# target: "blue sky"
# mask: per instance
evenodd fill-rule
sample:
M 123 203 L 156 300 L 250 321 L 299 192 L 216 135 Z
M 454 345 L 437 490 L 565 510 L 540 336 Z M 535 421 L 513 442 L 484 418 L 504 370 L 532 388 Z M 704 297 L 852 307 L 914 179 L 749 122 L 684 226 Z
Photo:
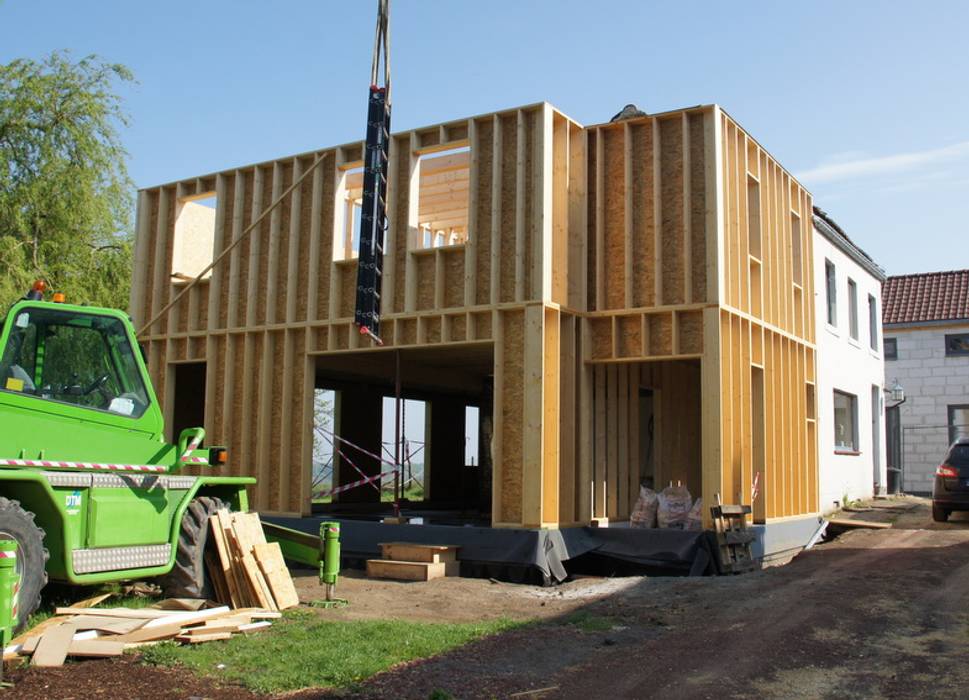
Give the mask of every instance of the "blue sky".
M 828 211 L 890 274 L 969 267 L 969 51 L 966 46 L 969 2 L 658 3 L 501 0 L 473 3 L 432 0 L 392 0 L 392 38 L 395 131 L 547 99 L 582 124 L 605 121 L 627 101 L 653 112 L 715 101 L 723 106 L 815 194 L 815 203 Z M 362 138 L 376 2 L 369 0 L 272 3 L 237 0 L 155 3 L 0 0 L 0 62 L 17 57 L 39 58 L 55 49 L 70 49 L 78 57 L 91 53 L 129 65 L 140 83 L 122 90 L 133 123 L 124 133 L 133 179 L 144 186 Z

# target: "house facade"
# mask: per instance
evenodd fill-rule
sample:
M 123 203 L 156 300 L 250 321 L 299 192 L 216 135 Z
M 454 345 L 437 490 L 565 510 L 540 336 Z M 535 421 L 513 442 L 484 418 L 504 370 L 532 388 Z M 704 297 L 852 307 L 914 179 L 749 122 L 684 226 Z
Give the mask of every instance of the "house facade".
M 905 393 L 905 402 L 887 413 L 886 420 L 891 465 L 901 470 L 901 488 L 906 492 L 924 494 L 931 493 L 934 474 L 948 447 L 956 438 L 969 434 L 969 269 L 888 277 L 883 291 L 884 350 L 886 386 L 901 385 Z
M 364 144 L 357 142 L 144 189 L 140 192 L 131 313 L 140 333 L 171 426 L 199 417 L 212 441 L 229 444 L 233 470 L 260 478 L 251 496 L 258 510 L 308 515 L 312 508 L 313 396 L 320 387 L 336 391 L 336 430 L 340 437 L 379 455 L 381 402 L 399 382 L 403 396 L 427 401 L 427 501 L 468 507 L 476 493 L 495 527 L 562 527 L 628 519 L 641 483 L 682 482 L 706 503 L 752 503 L 756 523 L 815 522 L 819 513 L 812 203 L 810 194 L 723 110 L 714 104 L 584 128 L 546 102 L 395 134 L 391 140 L 380 346 L 353 327 L 357 260 L 354 253 Z M 197 270 L 200 261 L 175 259 L 172 251 L 204 248 L 209 261 L 239 243 L 171 309 L 158 315 L 185 286 L 185 269 Z M 465 407 L 480 408 L 482 457 L 476 470 L 463 465 Z M 383 468 L 339 456 L 335 482 L 346 485 Z M 199 235 L 194 203 L 215 197 L 211 239 Z M 380 500 L 371 488 L 336 494 L 337 502 Z
M 827 213 L 814 207 L 814 262 L 815 284 L 819 297 L 815 309 L 817 314 L 819 470 L 821 508 L 824 513 L 835 510 L 847 501 L 871 497 L 885 491 L 887 481 L 884 428 L 884 363 L 882 354 L 881 303 L 884 273 L 867 254 L 856 245 Z

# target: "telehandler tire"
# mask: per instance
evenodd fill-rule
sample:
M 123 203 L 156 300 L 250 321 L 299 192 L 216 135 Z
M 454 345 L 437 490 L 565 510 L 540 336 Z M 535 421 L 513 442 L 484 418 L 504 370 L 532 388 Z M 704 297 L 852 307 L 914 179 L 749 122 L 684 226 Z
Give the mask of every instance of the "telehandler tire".
M 33 513 L 22 508 L 18 501 L 0 497 L 0 539 L 11 539 L 17 542 L 17 561 L 16 570 L 20 576 L 20 587 L 17 595 L 18 609 L 15 631 L 21 629 L 40 603 L 40 594 L 47 582 L 46 563 L 49 557 L 49 552 L 44 546 L 45 532 L 35 524 Z
M 209 517 L 221 509 L 227 509 L 226 505 L 221 499 L 202 496 L 191 500 L 182 519 L 174 566 L 170 573 L 162 579 L 161 584 L 166 596 L 178 598 L 212 598 L 214 593 L 205 570 L 204 553 L 210 530 Z

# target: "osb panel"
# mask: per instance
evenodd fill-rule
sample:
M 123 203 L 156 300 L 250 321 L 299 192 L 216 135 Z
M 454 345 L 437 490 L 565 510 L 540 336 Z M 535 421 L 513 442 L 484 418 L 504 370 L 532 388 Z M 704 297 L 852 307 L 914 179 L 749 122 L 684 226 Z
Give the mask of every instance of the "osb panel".
M 140 322 L 145 324 L 154 314 L 155 305 L 154 292 L 154 281 L 156 273 L 156 268 L 160 263 L 155 253 L 157 243 L 160 195 L 158 190 L 148 192 L 148 205 L 147 203 L 149 221 L 147 229 L 148 242 L 145 247 L 147 251 L 147 266 L 144 278 L 144 297 L 143 308 L 139 310 L 132 309 L 133 312 L 138 313 Z
M 356 291 L 357 261 L 342 262 L 336 266 L 338 277 L 340 298 L 338 309 L 338 318 L 344 318 L 353 317 L 356 303 Z
M 226 348 L 227 344 L 225 336 L 216 336 L 212 339 L 214 346 L 214 354 L 207 362 L 207 382 L 211 384 L 213 388 L 211 395 L 206 387 L 206 396 L 212 396 L 213 402 L 211 406 L 206 405 L 206 417 L 209 430 L 207 444 L 225 444 L 227 429 L 225 422 L 225 415 L 222 409 L 223 405 L 226 386 L 224 379 L 226 375 Z
M 415 255 L 415 270 L 417 277 L 417 310 L 430 310 L 434 308 L 435 304 L 436 262 L 435 257 L 436 253 L 432 251 L 430 254 L 426 253 Z
M 683 152 L 682 123 L 680 117 L 660 120 L 661 195 L 662 217 L 662 304 L 676 304 L 685 302 L 683 194 Z
M 496 361 L 502 365 L 501 404 L 501 458 L 500 470 L 501 486 L 501 500 L 500 509 L 502 522 L 511 523 L 522 522 L 522 470 L 524 410 L 524 311 L 508 311 L 501 314 L 503 351 Z
M 304 492 L 302 456 L 303 441 L 312 439 L 311 435 L 304 435 L 302 430 L 306 401 L 303 393 L 306 370 L 305 351 L 305 335 L 300 332 L 291 333 L 292 353 L 292 388 L 290 394 L 290 401 L 285 417 L 291 426 L 289 454 L 289 464 L 283 466 L 289 470 L 289 487 L 283 495 L 282 509 L 289 511 L 300 511 L 304 510 L 303 497 Z
M 300 223 L 299 232 L 300 242 L 296 249 L 300 252 L 297 256 L 297 276 L 291 294 L 295 295 L 295 320 L 302 321 L 307 319 L 310 259 L 309 255 L 312 220 L 313 192 L 313 181 L 317 174 L 310 174 L 298 188 L 300 199 L 299 219 Z M 305 173 L 312 165 L 313 159 L 302 159 L 300 163 L 301 173 Z
M 445 278 L 444 283 L 444 307 L 449 308 L 464 306 L 465 247 L 454 248 L 441 250 L 439 254 L 443 256 Z
M 231 388 L 230 394 L 231 400 L 231 413 L 232 419 L 228 426 L 228 430 L 226 434 L 226 443 L 231 458 L 228 466 L 231 474 L 238 475 L 242 473 L 243 468 L 248 462 L 243 443 L 243 436 L 248 429 L 247 417 L 244 410 L 244 393 L 245 379 L 247 368 L 245 362 L 245 337 L 241 335 L 231 335 L 230 340 L 233 346 L 233 353 L 234 361 L 231 367 L 227 379 L 227 383 Z
M 467 339 L 467 320 L 465 315 L 461 314 L 462 315 L 454 315 L 449 317 L 449 340 L 453 342 L 459 342 Z
M 613 322 L 611 317 L 598 317 L 589 319 L 589 325 L 592 342 L 592 359 L 607 359 L 611 358 L 613 354 L 612 337 L 612 324 Z
M 236 248 L 237 264 L 232 273 L 236 277 L 235 288 L 235 296 L 231 298 L 229 314 L 233 327 L 241 327 L 245 325 L 249 306 L 252 302 L 248 293 L 250 270 L 250 258 L 252 246 L 252 234 L 246 236 Z M 247 169 L 243 174 L 243 195 L 241 208 L 242 224 L 241 231 L 247 230 L 252 221 L 252 203 L 254 183 L 254 169 Z
M 500 117 L 500 125 L 502 138 L 501 167 L 501 182 L 500 195 L 501 199 L 500 252 L 499 259 L 500 271 L 498 300 L 501 302 L 515 301 L 516 255 L 516 209 L 521 204 L 517 200 L 517 119 L 514 114 Z
M 320 204 L 320 226 L 319 259 L 313 262 L 317 269 L 318 280 L 317 293 L 317 313 L 315 318 L 310 320 L 320 320 L 328 316 L 330 283 L 330 278 L 332 265 L 335 206 L 335 181 L 336 177 L 335 158 L 328 156 L 320 166 L 322 181 L 322 200 Z M 394 235 L 394 228 L 387 233 L 388 237 Z
M 267 306 L 271 299 L 271 291 L 268 287 L 269 276 L 270 236 L 271 215 L 263 218 L 251 235 L 256 239 L 253 244 L 257 246 L 258 253 L 257 276 L 257 294 L 255 302 L 255 325 L 262 325 L 266 323 L 267 315 Z M 260 214 L 272 204 L 273 178 L 273 167 L 261 167 L 263 183 L 260 199 L 261 204 L 258 210 Z
M 472 314 L 472 320 L 474 327 L 474 339 L 479 340 L 492 339 L 492 312 L 483 312 Z
M 618 353 L 619 357 L 638 357 L 643 355 L 642 328 L 642 318 L 639 314 L 634 316 L 622 317 L 618 317 L 618 335 L 617 339 Z
M 679 345 L 679 352 L 683 354 L 699 354 L 703 352 L 703 316 L 701 311 L 695 312 L 683 312 L 678 315 Z
M 625 267 L 623 263 L 626 257 L 625 242 L 625 182 L 624 131 L 621 127 L 600 130 L 600 138 L 604 139 L 604 163 L 600 166 L 605 168 L 604 217 L 604 247 L 606 259 L 604 269 L 605 309 L 617 309 L 626 307 L 625 292 Z
M 397 334 L 397 343 L 401 345 L 412 345 L 417 343 L 417 319 L 401 319 L 396 322 L 397 324 L 396 330 Z
M 409 221 L 410 165 L 410 141 L 407 135 L 393 139 L 391 147 L 397 151 L 397 169 L 387 186 L 396 188 L 396 210 L 392 219 L 391 235 L 395 236 L 392 249 L 396 252 L 393 301 L 393 312 L 401 312 L 404 308 L 406 281 L 407 241 Z M 391 310 L 384 310 L 385 314 Z
M 222 230 L 216 232 L 216 246 L 215 255 L 219 254 L 231 243 L 233 234 L 233 220 L 235 212 L 235 191 L 236 179 L 233 173 L 223 177 L 223 193 L 219 203 L 223 207 Z M 227 323 L 229 304 L 230 276 L 236 273 L 231 266 L 231 253 L 225 263 L 216 267 L 213 271 L 213 277 L 218 279 L 220 283 L 219 296 L 216 307 L 217 315 L 214 320 L 216 328 L 225 328 Z M 208 304 L 207 297 L 204 302 Z
M 420 321 L 423 327 L 424 342 L 429 344 L 440 343 L 442 339 L 441 318 L 436 316 L 434 317 L 423 317 Z
M 272 319 L 276 322 L 283 322 L 286 318 L 287 298 L 290 292 L 290 286 L 292 281 L 288 279 L 289 248 L 292 198 L 292 193 L 273 211 L 279 218 L 278 231 L 275 238 L 274 247 L 275 256 L 273 265 L 276 282 L 276 289 L 272 290 L 275 304 Z M 288 162 L 280 168 L 281 182 L 279 192 L 281 193 L 291 186 L 293 179 L 293 165 Z
M 525 111 L 525 142 L 524 201 L 518 204 L 524 207 L 525 223 L 524 237 L 525 265 L 524 298 L 535 298 L 541 296 L 541 268 L 537 266 L 536 253 L 536 244 L 542 235 L 542 213 L 535 201 L 535 178 L 540 172 L 540 162 L 536 157 L 536 147 L 540 145 L 541 111 Z
M 698 302 L 707 300 L 707 236 L 713 233 L 706 230 L 706 214 L 707 198 L 705 174 L 706 166 L 706 148 L 704 122 L 704 113 L 689 114 L 690 150 L 690 227 L 692 232 L 691 247 L 692 301 Z
M 598 310 L 596 287 L 597 256 L 596 233 L 598 224 L 597 213 L 597 197 L 599 196 L 597 178 L 597 167 L 596 132 L 589 132 L 588 137 L 587 160 L 587 207 L 586 246 L 588 262 L 587 267 L 587 309 L 591 311 Z
M 655 230 L 653 213 L 655 209 L 653 174 L 653 134 L 651 122 L 637 123 L 631 127 L 632 147 L 632 182 L 628 184 L 632 190 L 632 239 L 634 260 L 632 265 L 633 277 L 633 306 L 638 307 L 655 305 L 655 280 L 653 260 L 655 259 Z
M 672 324 L 672 319 L 670 314 L 652 314 L 647 317 L 649 346 L 649 354 L 655 356 L 664 356 L 673 354 L 673 350 L 672 337 L 673 333 Z
M 170 284 L 170 275 L 173 263 L 174 229 L 177 200 L 174 188 L 166 188 L 170 191 L 167 200 L 167 227 L 164 233 L 165 239 L 165 248 L 164 261 L 160 271 L 163 278 L 162 293 L 158 301 L 158 307 L 156 311 L 160 311 L 170 300 L 172 288 Z M 171 325 L 168 319 L 162 318 L 157 326 L 167 333 Z M 169 312 L 169 319 L 172 313 Z
M 279 377 L 277 381 L 272 382 L 270 392 L 271 428 L 268 442 L 269 446 L 270 467 L 268 476 L 269 510 L 282 510 L 281 505 L 280 471 L 285 465 L 280 465 L 282 425 L 284 409 L 282 400 L 283 390 L 283 382 L 288 381 L 288 377 Z M 282 333 L 267 334 L 267 339 L 269 343 L 269 350 L 281 363 L 284 350 L 284 338 Z
M 350 324 L 339 324 L 331 327 L 331 336 L 336 345 L 336 349 L 344 350 L 349 348 L 349 338 L 351 330 Z
M 492 119 L 476 120 L 477 143 L 472 146 L 476 155 L 478 171 L 475 191 L 471 194 L 472 201 L 476 202 L 476 229 L 469 232 L 474 238 L 477 252 L 475 261 L 476 279 L 475 298 L 468 302 L 472 304 L 490 304 L 490 293 L 492 240 L 491 235 L 494 216 L 492 198 L 494 163 L 494 123 Z

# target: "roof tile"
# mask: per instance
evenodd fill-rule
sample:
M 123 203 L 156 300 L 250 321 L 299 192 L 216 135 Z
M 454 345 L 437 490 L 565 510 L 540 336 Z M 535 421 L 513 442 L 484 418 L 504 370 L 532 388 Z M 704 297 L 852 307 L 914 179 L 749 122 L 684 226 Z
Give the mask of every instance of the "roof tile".
M 888 277 L 882 287 L 883 324 L 906 323 L 969 319 L 969 270 L 952 271 L 914 274 Z

